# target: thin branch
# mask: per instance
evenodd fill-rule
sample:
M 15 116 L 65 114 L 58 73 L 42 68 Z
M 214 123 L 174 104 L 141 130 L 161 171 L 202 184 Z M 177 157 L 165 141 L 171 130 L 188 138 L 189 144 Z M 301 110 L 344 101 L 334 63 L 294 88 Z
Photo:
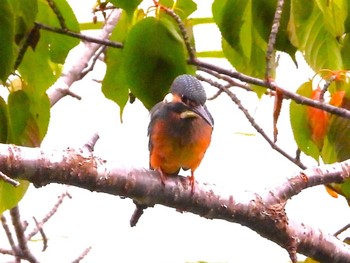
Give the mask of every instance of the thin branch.
M 100 137 L 99 137 L 98 133 L 94 133 L 90 139 L 89 140 L 89 141 L 84 144 L 83 149 L 89 151 L 87 152 L 92 153 L 94 151 L 94 147 L 96 143 Z
M 26 236 L 26 240 L 29 240 L 35 235 L 39 232 L 40 232 L 43 226 L 57 211 L 60 206 L 63 202 L 65 197 L 67 197 L 71 198 L 71 196 L 68 192 L 67 190 L 59 196 L 57 201 L 55 205 L 53 207 L 40 222 L 36 222 L 36 227 Z
M 222 75 L 216 72 L 217 71 L 210 70 L 206 68 L 204 68 L 198 67 L 198 70 L 202 71 L 211 75 L 218 79 L 224 80 L 230 84 L 230 86 L 235 87 L 239 87 L 247 91 L 253 91 L 249 86 L 249 84 L 245 83 L 239 82 L 225 75 Z
M 274 60 L 274 47 L 276 42 L 277 34 L 279 29 L 281 17 L 282 17 L 282 13 L 284 2 L 284 0 L 278 0 L 276 10 L 274 16 L 272 27 L 270 33 L 268 43 L 266 54 L 266 64 L 265 79 L 270 81 L 271 77 L 272 66 L 275 61 L 271 61 Z
M 14 65 L 14 69 L 16 70 L 20 65 L 27 50 L 30 45 L 33 49 L 34 50 L 37 43 L 39 39 L 39 33 L 40 35 L 39 28 L 35 23 L 32 29 L 28 35 L 20 48 L 16 59 Z
M 9 255 L 15 256 L 15 254 L 13 250 L 6 249 L 0 248 L 0 254 Z
M 39 29 L 41 29 L 68 36 L 80 39 L 81 40 L 98 44 L 111 47 L 118 48 L 122 48 L 123 44 L 118 42 L 112 41 L 105 39 L 97 38 L 67 30 L 68 29 L 63 29 L 50 26 L 37 22 L 35 22 Z
M 326 80 L 324 85 L 319 96 L 320 96 L 320 101 L 323 102 L 324 102 L 324 96 L 332 82 L 336 80 L 337 76 L 336 75 L 332 75 L 328 80 Z
M 159 2 L 155 0 L 153 1 L 156 7 L 158 7 L 163 10 L 174 19 L 177 24 L 185 44 L 188 55 L 190 60 L 194 60 L 196 56 L 195 57 L 195 52 L 194 48 L 191 44 L 191 41 L 184 24 L 183 23 L 180 17 L 171 9 L 159 3 Z
M 350 223 L 346 225 L 334 233 L 334 237 L 335 235 L 336 237 L 342 233 L 350 228 Z
M 79 257 L 73 261 L 71 262 L 74 263 L 78 263 L 87 256 L 90 251 L 92 248 L 91 246 L 87 248 L 80 254 L 82 255 L 79 255 Z
M 18 243 L 18 247 L 19 249 L 14 251 L 18 251 L 20 252 L 19 256 L 16 252 L 16 257 L 19 257 L 27 260 L 32 263 L 35 263 L 39 261 L 34 257 L 34 256 L 29 249 L 27 245 L 27 239 L 25 238 L 23 226 L 22 222 L 21 222 L 19 210 L 18 206 L 15 207 L 11 209 L 10 208 L 10 212 L 12 223 L 14 227 Z
M 101 55 L 101 54 L 105 52 L 107 48 L 106 46 L 102 46 L 96 53 L 93 57 L 92 60 L 92 62 L 89 67 L 88 67 L 81 72 L 81 76 L 82 78 L 91 71 L 93 70 L 97 61 Z
M 7 223 L 6 217 L 2 214 L 1 217 L 2 226 L 5 232 L 7 239 L 8 240 L 11 247 L 12 251 L 16 251 L 16 245 L 12 236 L 12 234 Z
M 200 80 L 205 81 L 214 86 L 218 88 L 227 94 L 230 98 L 238 107 L 243 113 L 252 126 L 269 144 L 272 148 L 278 152 L 283 156 L 293 163 L 295 164 L 302 169 L 306 169 L 307 167 L 298 159 L 294 158 L 291 156 L 281 148 L 272 140 L 269 137 L 261 127 L 257 124 L 255 120 L 250 114 L 247 109 L 243 106 L 241 102 L 237 97 L 237 96 L 224 86 L 210 79 L 205 78 L 197 74 L 197 78 Z
M 36 218 L 34 216 L 33 219 L 37 227 L 38 230 L 39 228 L 39 232 L 42 238 L 43 242 L 43 247 L 42 251 L 45 251 L 47 249 L 48 245 L 48 240 L 46 235 L 44 231 L 43 232 L 43 227 L 41 226 L 39 226 L 39 224 Z
M 19 182 L 9 177 L 0 171 L 0 180 L 4 180 L 3 181 L 10 184 L 15 187 L 17 187 L 21 184 Z
M 46 0 L 48 4 L 55 14 L 57 18 L 62 29 L 67 30 L 67 27 L 64 19 L 62 15 L 62 14 L 53 0 Z
M 310 99 L 293 92 L 287 90 L 282 87 L 277 87 L 275 83 L 271 83 L 265 80 L 260 79 L 249 76 L 239 72 L 226 69 L 220 67 L 197 59 L 193 60 L 189 60 L 188 63 L 200 67 L 209 69 L 217 72 L 221 74 L 226 75 L 244 82 L 256 85 L 270 89 L 274 91 L 278 88 L 280 89 L 284 96 L 295 101 L 296 103 L 313 107 L 324 110 L 328 112 L 345 118 L 350 119 L 350 111 L 343 108 L 337 107 L 327 104 L 322 103 L 318 101 Z
M 336 232 L 334 234 L 335 237 L 339 236 L 339 235 L 350 228 L 350 223 L 344 226 Z

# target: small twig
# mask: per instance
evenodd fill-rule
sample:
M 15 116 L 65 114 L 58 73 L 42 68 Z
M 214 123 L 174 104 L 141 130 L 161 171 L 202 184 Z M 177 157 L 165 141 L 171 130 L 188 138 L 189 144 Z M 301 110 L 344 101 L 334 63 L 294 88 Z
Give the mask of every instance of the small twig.
M 300 167 L 302 169 L 306 169 L 307 167 L 303 164 L 299 160 L 294 158 L 287 153 L 273 142 L 264 131 L 255 121 L 246 108 L 244 108 L 241 102 L 237 97 L 237 96 L 224 86 L 210 79 L 205 78 L 199 75 L 198 74 L 197 78 L 203 81 L 207 82 L 213 86 L 223 90 L 231 99 L 238 107 L 243 113 L 254 129 L 268 142 L 271 147 L 293 163 Z
M 301 154 L 301 150 L 298 148 L 297 147 L 295 159 L 300 161 Z
M 239 87 L 247 91 L 253 91 L 249 86 L 249 84 L 245 83 L 243 83 L 236 81 L 233 79 L 225 75 L 220 74 L 215 71 L 210 70 L 205 68 L 199 67 L 198 70 L 205 72 L 217 78 L 217 79 L 221 79 L 227 82 L 233 87 Z
M 69 89 L 65 89 L 64 91 L 66 94 L 67 95 L 72 96 L 70 97 L 80 100 L 83 98 L 81 96 L 73 92 Z
M 345 231 L 350 228 L 350 223 L 346 225 L 334 233 L 334 236 L 338 237 L 338 235 L 339 235 Z
M 130 226 L 133 227 L 137 224 L 140 218 L 143 214 L 145 209 L 149 208 L 148 207 L 147 205 L 139 204 L 138 202 L 134 201 L 135 206 L 136 206 L 134 211 L 130 219 Z
M 27 239 L 25 238 L 23 226 L 20 217 L 19 209 L 18 206 L 13 207 L 15 208 L 10 209 L 10 212 L 12 223 L 14 227 L 18 243 L 18 247 L 20 252 L 19 256 L 16 252 L 16 257 L 19 257 L 27 260 L 32 263 L 35 263 L 39 261 L 34 257 L 34 256 L 29 249 L 27 245 Z
M 28 48 L 30 46 L 34 49 L 38 40 L 39 36 L 39 27 L 35 23 L 32 29 L 26 38 L 23 44 L 20 48 L 16 59 L 14 64 L 14 68 L 15 70 L 19 67 Z
M 14 187 L 18 187 L 20 184 L 19 182 L 9 177 L 0 171 L 0 179 L 14 186 Z
M 71 262 L 74 263 L 78 263 L 83 259 L 85 258 L 92 248 L 90 245 L 89 247 L 84 250 L 78 258 Z
M 319 101 L 323 103 L 324 101 L 324 96 L 332 82 L 336 80 L 337 76 L 336 75 L 332 75 L 328 80 L 326 80 L 324 85 L 320 93 Z
M 0 254 L 9 255 L 15 256 L 15 254 L 13 250 L 6 249 L 0 248 Z
M 123 48 L 123 44 L 118 42 L 112 41 L 106 39 L 102 39 L 89 36 L 71 31 L 49 26 L 41 23 L 36 22 L 35 24 L 41 29 L 69 36 L 80 39 L 84 41 L 95 43 L 111 47 L 118 48 Z
M 60 11 L 54 1 L 50 0 L 46 0 L 48 4 L 55 14 L 57 18 L 62 29 L 67 30 L 67 27 L 64 19 L 61 12 Z
M 99 138 L 99 137 L 98 133 L 95 133 L 89 140 L 89 141 L 84 144 L 83 149 L 87 150 L 90 154 L 91 153 L 94 151 L 94 147 L 96 143 Z
M 7 223 L 6 217 L 3 215 L 1 215 L 1 220 L 2 226 L 4 230 L 10 245 L 13 251 L 16 251 L 16 246 L 14 240 L 12 236 L 12 234 Z
M 266 64 L 265 79 L 268 80 L 272 79 L 271 78 L 272 64 L 272 59 L 274 59 L 273 52 L 274 54 L 274 48 L 276 41 L 276 39 L 280 24 L 280 19 L 281 19 L 284 2 L 284 0 L 278 0 L 276 10 L 274 16 L 272 27 L 270 32 L 268 44 L 266 54 Z
M 85 68 L 84 71 L 81 72 L 81 78 L 82 78 L 91 71 L 93 70 L 95 65 L 101 54 L 105 51 L 107 47 L 106 46 L 102 46 L 96 53 L 92 59 L 92 62 L 89 67 Z
M 190 60 L 194 60 L 196 56 L 195 57 L 195 52 L 194 48 L 191 44 L 191 42 L 184 24 L 183 23 L 180 17 L 171 9 L 165 6 L 160 4 L 159 2 L 154 0 L 155 1 L 153 1 L 156 7 L 158 7 L 163 10 L 174 19 L 178 26 L 183 39 L 188 53 L 189 57 Z
M 66 189 L 66 192 L 62 193 L 61 196 L 58 197 L 58 200 L 54 206 L 49 212 L 41 221 L 36 224 L 36 228 L 35 228 L 27 235 L 26 240 L 30 240 L 33 236 L 37 234 L 45 223 L 56 213 L 59 207 L 63 202 L 64 198 L 67 197 L 72 198 Z
M 48 245 L 48 240 L 46 235 L 44 231 L 43 232 L 43 227 L 41 227 L 43 226 L 39 227 L 39 224 L 36 218 L 33 215 L 33 219 L 36 225 L 39 230 L 40 235 L 41 234 L 43 242 L 43 247 L 42 251 L 45 251 L 47 249 Z
M 207 100 L 213 100 L 219 97 L 223 92 L 223 90 L 219 89 L 215 94 L 210 97 L 207 98 Z M 226 88 L 229 88 L 230 86 L 231 85 L 227 85 Z

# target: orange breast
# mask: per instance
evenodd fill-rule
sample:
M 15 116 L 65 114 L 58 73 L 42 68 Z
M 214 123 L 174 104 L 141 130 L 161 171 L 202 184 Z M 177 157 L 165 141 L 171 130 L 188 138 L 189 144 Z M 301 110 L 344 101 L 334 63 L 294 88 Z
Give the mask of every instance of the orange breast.
M 169 174 L 177 174 L 181 168 L 195 170 L 199 165 L 210 143 L 212 131 L 212 127 L 200 117 L 181 119 L 177 113 L 169 113 L 168 118 L 162 118 L 157 120 L 153 125 L 152 130 L 150 133 L 150 142 L 151 146 L 150 151 L 150 166 L 154 169 L 161 169 L 163 173 Z

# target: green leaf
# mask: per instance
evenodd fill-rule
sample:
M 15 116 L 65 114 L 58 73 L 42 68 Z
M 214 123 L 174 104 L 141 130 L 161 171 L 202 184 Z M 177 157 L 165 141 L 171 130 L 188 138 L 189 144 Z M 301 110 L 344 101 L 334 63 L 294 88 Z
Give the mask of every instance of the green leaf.
M 254 25 L 261 36 L 267 42 L 270 35 L 274 17 L 274 15 L 277 5 L 277 0 L 270 0 L 266 1 L 256 0 L 252 0 L 252 11 L 253 21 L 257 21 Z M 293 59 L 297 50 L 292 44 L 289 39 L 288 24 L 290 16 L 290 10 L 291 0 L 285 0 L 284 3 L 281 17 L 280 22 L 279 30 L 276 39 L 275 48 L 276 50 L 287 52 Z
M 15 48 L 14 43 L 14 37 L 15 23 L 14 25 L 15 17 L 12 8 L 8 1 L 9 0 L 0 0 L 0 37 L 1 41 L 0 50 L 0 81 L 5 82 L 9 75 L 12 71 L 15 58 L 14 51 Z
M 232 48 L 236 49 L 239 52 L 241 52 L 240 39 L 242 28 L 245 22 L 244 15 L 244 11 L 247 10 L 247 7 L 250 1 L 228 0 L 216 0 L 213 2 L 212 9 L 213 17 L 214 21 L 220 29 L 222 36 Z M 235 12 L 236 10 L 240 10 L 239 12 Z M 251 43 L 243 43 L 249 45 Z M 245 33 L 250 34 L 250 31 Z M 236 15 L 231 15 L 234 13 Z
M 349 54 L 350 46 L 350 33 L 347 33 L 343 40 L 342 39 L 342 44 L 341 55 L 343 59 L 344 68 L 350 68 L 350 58 Z M 350 18 L 350 14 L 349 12 L 349 16 Z
M 180 17 L 183 20 L 189 16 L 195 11 L 197 10 L 197 5 L 194 1 L 190 0 L 177 0 L 175 4 L 174 10 Z
M 27 49 L 22 61 L 18 68 L 18 70 L 22 77 L 25 82 L 29 85 L 36 88 L 35 92 L 39 94 L 43 94 L 46 90 L 49 87 L 53 84 L 59 75 L 60 72 L 57 72 L 51 61 L 47 42 L 40 38 L 40 39 L 36 46 L 35 51 L 30 48 Z M 33 70 L 35 70 L 35 74 L 34 74 Z
M 32 48 L 28 48 L 18 69 L 25 82 L 31 87 L 35 87 L 34 92 L 40 96 L 53 84 L 60 74 L 61 69 L 58 64 L 63 63 L 68 53 L 75 45 L 79 43 L 79 40 L 66 36 L 42 30 L 40 33 L 40 38 L 34 50 Z M 59 20 L 52 10 L 48 5 L 46 1 L 40 0 L 39 5 L 37 21 L 55 27 L 59 27 Z M 56 0 L 55 2 L 58 8 L 63 15 L 66 24 L 69 29 L 75 31 L 79 31 L 79 25 L 72 10 L 65 0 Z M 33 74 L 33 69 L 35 69 L 36 74 Z
M 257 26 L 260 22 L 258 17 L 254 17 L 252 0 L 246 1 L 235 0 L 225 1 L 215 0 L 212 7 L 214 21 L 218 26 L 223 36 L 222 44 L 224 55 L 235 68 L 239 71 L 252 76 L 262 78 L 265 76 L 265 70 L 266 66 L 265 59 L 266 55 L 267 43 L 265 39 L 263 39 L 257 28 Z M 262 91 L 260 88 L 258 92 L 260 96 Z M 240 9 L 240 13 L 236 11 Z
M 340 162 L 346 160 L 350 158 L 350 120 L 345 118 L 340 117 L 335 115 L 331 115 L 329 123 L 329 129 L 327 135 L 328 142 L 327 146 L 322 153 L 326 153 L 325 156 L 321 155 L 325 163 Z M 343 105 L 350 105 L 350 99 L 345 97 L 343 101 Z M 329 156 L 329 152 L 334 152 L 333 156 Z M 348 106 L 344 107 L 348 109 Z
M 223 51 L 224 55 L 233 66 L 238 70 L 247 74 L 258 76 L 264 73 L 262 73 L 265 69 L 265 61 L 254 59 L 259 57 L 259 55 L 255 56 L 253 56 L 251 61 L 247 60 L 245 56 L 244 56 L 236 50 L 231 47 L 225 40 L 226 39 L 222 39 L 222 43 Z M 266 88 L 260 86 L 254 85 L 252 85 L 253 90 L 257 93 L 258 97 L 260 97 L 266 92 Z M 259 52 L 261 56 L 263 55 L 264 51 L 260 49 L 255 49 L 254 52 Z
M 21 90 L 11 93 L 8 98 L 8 106 L 10 126 L 10 136 L 8 142 L 13 144 L 22 145 L 21 137 L 22 137 L 26 128 L 28 119 L 30 118 L 30 114 L 29 110 L 30 106 L 30 101 L 26 93 Z
M 317 1 L 313 4 L 314 1 L 292 1 L 291 8 L 291 19 L 289 24 L 289 28 L 291 35 L 291 42 L 303 53 L 306 60 L 313 70 L 318 71 L 323 68 L 334 69 L 342 69 L 344 68 L 342 55 L 341 52 L 342 47 L 338 39 L 344 34 L 345 29 L 344 24 L 346 16 L 346 0 L 335 0 L 337 1 L 332 1 L 327 4 L 326 1 Z
M 8 126 L 8 134 L 6 142 L 9 143 L 33 147 L 34 146 L 39 146 L 44 137 L 45 136 L 49 121 L 50 105 L 49 100 L 45 93 L 43 96 L 36 98 L 22 90 L 10 93 L 8 98 L 7 115 L 6 112 L 6 103 L 0 98 L 0 120 L 2 124 L 0 131 L 1 139 L 4 139 L 4 133 L 3 129 Z M 13 207 L 19 202 L 24 195 L 29 185 L 29 182 L 20 180 L 20 186 L 16 188 L 9 184 L 3 181 L 0 181 L 0 214 L 4 211 Z M 6 116 L 8 116 L 8 121 L 5 120 Z
M 20 184 L 19 186 L 15 188 L 15 187 L 1 180 L 0 183 L 0 216 L 5 210 L 10 209 L 17 205 L 20 200 L 21 200 L 29 186 L 29 182 L 27 181 L 19 180 Z
M 168 91 L 173 79 L 178 75 L 188 73 L 188 69 L 186 63 L 185 49 L 181 38 L 173 24 L 164 20 L 160 20 L 150 17 L 139 21 L 130 31 L 126 40 L 124 50 L 124 71 L 127 82 L 129 85 L 132 93 L 149 109 L 156 103 L 162 100 L 164 96 Z
M 218 51 L 214 50 L 216 51 L 212 50 L 214 51 L 204 51 L 196 52 L 196 56 L 198 57 L 207 58 L 224 58 L 224 56 L 223 51 L 219 50 Z
M 45 31 L 41 31 L 41 40 L 44 41 L 49 52 L 52 62 L 56 63 L 63 64 L 68 53 L 71 49 L 79 43 L 78 39 L 63 35 L 51 32 Z M 63 16 L 63 18 L 68 29 L 72 31 L 79 32 L 79 24 L 72 9 L 66 0 L 54 0 L 55 3 L 58 9 Z M 53 11 L 49 6 L 46 1 L 40 1 L 39 4 L 38 22 L 39 22 L 55 27 L 60 27 L 59 21 L 56 15 Z
M 129 94 L 129 86 L 127 82 L 123 66 L 124 62 L 124 53 L 123 49 L 112 48 L 114 49 L 107 49 L 106 62 L 107 67 L 105 76 L 102 83 L 102 91 L 107 98 L 112 100 L 117 103 L 120 108 L 120 115 L 122 115 L 123 110 L 128 100 Z M 120 19 L 113 32 L 110 39 L 114 41 L 124 42 L 129 31 L 128 16 L 124 10 L 121 15 Z
M 8 100 L 9 131 L 8 143 L 33 147 L 35 146 L 39 146 L 46 133 L 49 121 L 49 114 L 50 106 L 49 101 L 46 95 L 36 98 L 29 96 L 23 89 L 9 94 Z
M 143 0 L 110 0 L 111 3 L 117 7 L 124 9 L 128 14 L 131 18 L 132 16 L 132 15 L 135 10 L 142 1 Z
M 316 144 L 312 140 L 309 124 L 307 118 L 307 107 L 303 105 L 298 104 L 294 101 L 291 101 L 290 106 L 290 120 L 294 138 L 300 150 L 306 154 L 312 157 L 318 162 L 320 153 L 318 148 Z M 303 96 L 310 98 L 312 93 L 312 80 L 304 83 L 298 88 L 297 93 Z
M 0 97 L 0 124 L 1 122 L 0 129 L 0 143 L 5 143 L 7 142 L 8 130 L 8 126 L 7 111 L 7 107 L 6 103 L 2 97 Z
M 33 28 L 33 24 L 35 20 L 36 16 L 38 12 L 38 1 L 36 0 L 19 1 L 17 0 L 9 0 L 12 5 L 16 19 L 15 40 L 18 45 L 27 35 L 31 30 Z

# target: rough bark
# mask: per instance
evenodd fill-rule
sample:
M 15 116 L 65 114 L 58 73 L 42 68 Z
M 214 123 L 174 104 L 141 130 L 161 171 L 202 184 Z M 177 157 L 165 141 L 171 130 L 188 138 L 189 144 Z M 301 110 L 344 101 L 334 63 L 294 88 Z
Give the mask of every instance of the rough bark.
M 303 171 L 291 177 L 282 184 L 262 193 L 224 193 L 212 185 L 195 183 L 195 189 L 193 194 L 187 178 L 180 176 L 168 178 L 164 186 L 161 181 L 159 173 L 144 168 L 126 167 L 113 162 L 100 159 L 83 150 L 48 151 L 38 148 L 29 148 L 11 145 L 0 144 L 0 171 L 15 179 L 24 179 L 34 183 L 37 187 L 52 183 L 72 185 L 92 191 L 101 192 L 131 198 L 140 203 L 150 206 L 158 204 L 193 213 L 209 219 L 220 219 L 246 226 L 286 249 L 292 255 L 298 252 L 322 262 L 350 262 L 350 247 L 336 238 L 312 227 L 288 218 L 284 209 L 286 201 L 306 188 L 333 182 L 339 183 L 350 177 L 350 161 L 328 165 L 321 166 Z

